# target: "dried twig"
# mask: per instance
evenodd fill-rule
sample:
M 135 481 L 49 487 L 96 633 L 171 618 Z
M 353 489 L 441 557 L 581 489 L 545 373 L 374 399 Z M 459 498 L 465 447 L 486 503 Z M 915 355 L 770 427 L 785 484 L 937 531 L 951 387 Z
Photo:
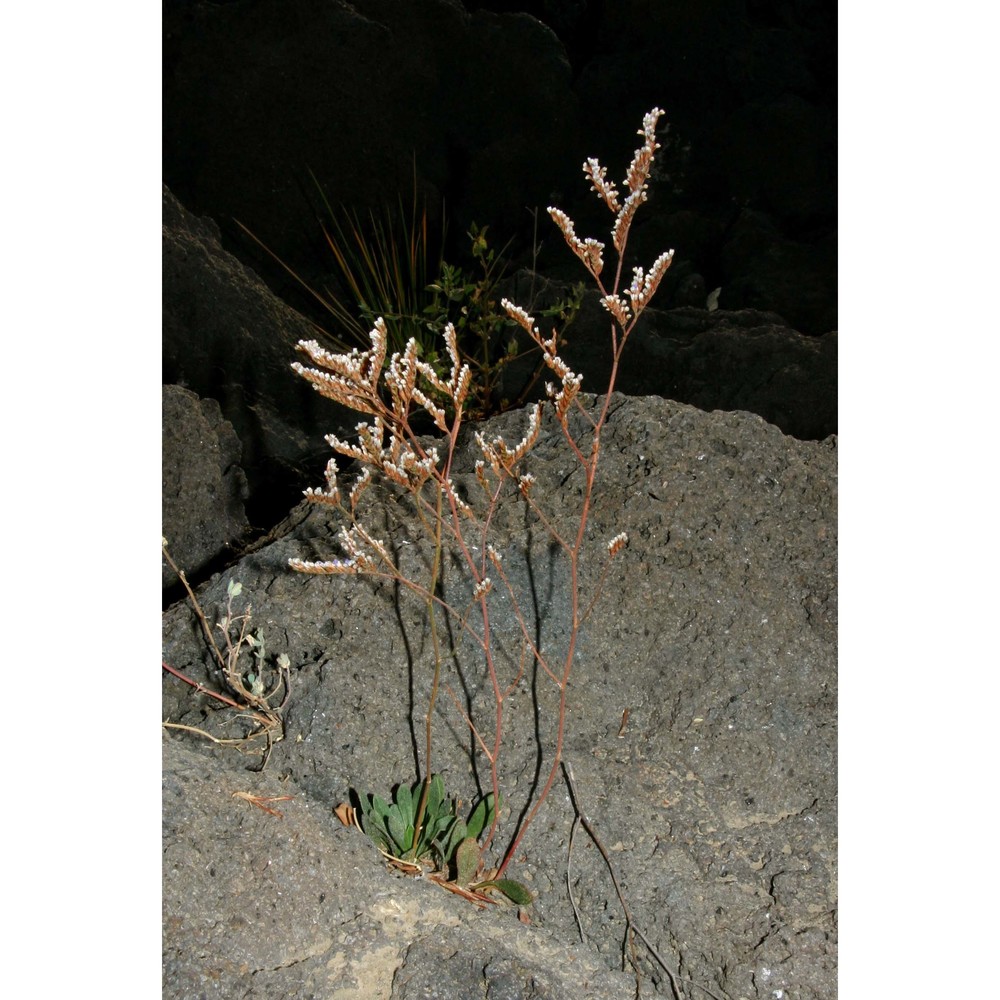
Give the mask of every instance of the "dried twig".
M 225 672 L 226 664 L 222 654 L 214 639 L 212 631 L 183 570 L 173 560 L 168 550 L 168 543 L 166 538 L 162 538 L 162 553 L 168 564 L 180 580 L 186 591 L 196 615 L 200 622 L 208 643 L 215 656 L 220 668 Z
M 242 791 L 232 792 L 232 797 L 239 798 L 269 814 L 280 818 L 284 815 L 282 811 L 268 806 L 266 803 L 291 800 L 295 797 L 290 795 L 280 796 L 259 796 L 249 792 Z
M 264 657 L 260 634 L 255 638 L 249 634 L 251 611 L 249 604 L 241 615 L 234 612 L 232 599 L 240 593 L 239 583 L 230 582 L 225 617 L 218 625 L 225 638 L 225 654 L 215 641 L 206 616 L 184 573 L 168 553 L 168 543 L 165 537 L 162 541 L 163 556 L 182 582 L 227 686 L 239 700 L 211 689 L 163 661 L 163 668 L 188 685 L 229 707 L 246 714 L 256 727 L 240 739 L 220 739 L 198 728 L 167 722 L 163 723 L 164 727 L 192 732 L 206 737 L 217 744 L 240 746 L 262 735 L 267 739 L 259 771 L 266 767 L 274 744 L 284 737 L 283 711 L 290 696 L 290 674 L 288 657 L 284 654 L 278 657 L 274 682 L 270 690 L 265 690 L 260 675 Z M 244 647 L 250 647 L 260 659 L 256 672 L 246 680 L 239 663 Z M 235 642 L 229 630 L 234 623 L 240 626 Z M 275 706 L 271 703 L 280 690 L 282 694 L 281 703 Z

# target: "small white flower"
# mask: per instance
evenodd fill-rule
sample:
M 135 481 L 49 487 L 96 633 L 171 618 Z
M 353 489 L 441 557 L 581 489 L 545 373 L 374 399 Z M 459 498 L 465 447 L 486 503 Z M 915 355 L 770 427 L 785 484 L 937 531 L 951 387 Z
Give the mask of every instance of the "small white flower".
M 628 536 L 626 532 L 621 532 L 613 538 L 607 544 L 608 552 L 610 557 L 614 556 L 624 548 L 628 543 Z
M 360 571 L 355 559 L 345 560 L 333 560 L 314 562 L 291 558 L 287 561 L 291 569 L 304 573 L 320 575 L 345 574 L 354 574 Z

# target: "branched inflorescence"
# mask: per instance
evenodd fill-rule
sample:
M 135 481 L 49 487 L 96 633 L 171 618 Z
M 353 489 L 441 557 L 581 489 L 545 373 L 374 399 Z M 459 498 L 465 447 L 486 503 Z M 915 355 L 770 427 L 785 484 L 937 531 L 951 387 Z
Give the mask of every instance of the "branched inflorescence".
M 624 197 L 597 159 L 587 159 L 582 168 L 594 191 L 615 217 L 610 236 L 616 257 L 613 279 L 605 280 L 605 243 L 577 236 L 573 221 L 559 208 L 547 209 L 569 246 L 592 277 L 611 320 L 612 367 L 604 394 L 588 402 L 580 396 L 582 378 L 561 358 L 558 332 L 545 337 L 528 311 L 507 299 L 501 303 L 507 314 L 540 349 L 553 380 L 546 385 L 550 414 L 583 471 L 584 483 L 577 524 L 564 534 L 536 501 L 534 475 L 524 467 L 543 429 L 544 403 L 532 405 L 523 438 L 511 446 L 502 435 L 474 434 L 481 456 L 473 467 L 482 491 L 475 503 L 460 494 L 451 473 L 466 400 L 472 388 L 471 368 L 460 357 L 454 326 L 448 324 L 444 340 L 452 371 L 446 379 L 420 358 L 416 339 L 388 359 L 384 321 L 375 321 L 369 350 L 334 355 L 310 340 L 298 345 L 312 365 L 292 365 L 319 393 L 369 418 L 357 425 L 355 443 L 329 434 L 332 450 L 359 463 L 360 471 L 344 502 L 335 459 L 328 461 L 324 487 L 306 490 L 308 500 L 336 507 L 346 517 L 338 535 L 344 558 L 319 561 L 290 559 L 292 569 L 311 574 L 363 574 L 393 579 L 426 599 L 433 632 L 435 607 L 445 609 L 478 642 L 495 699 L 492 732 L 460 709 L 489 765 L 494 794 L 500 803 L 500 768 L 505 704 L 517 681 L 502 680 L 492 651 L 489 593 L 499 587 L 509 596 L 521 633 L 522 647 L 554 685 L 560 696 L 547 778 L 533 800 L 511 814 L 521 817 L 496 873 L 501 876 L 551 788 L 560 768 L 567 711 L 566 695 L 580 628 L 598 599 L 609 564 L 628 544 L 624 530 L 605 543 L 603 572 L 584 594 L 580 573 L 594 493 L 602 429 L 607 419 L 623 347 L 671 263 L 674 251 L 663 252 L 647 270 L 634 266 L 631 283 L 622 282 L 624 256 L 635 211 L 648 199 L 647 183 L 657 147 L 656 128 L 663 111 L 656 107 L 643 117 L 642 144 L 626 170 Z M 503 568 L 501 553 L 488 539 L 497 506 L 507 496 L 520 497 L 564 554 L 572 619 L 567 647 L 554 654 L 538 647 L 517 592 Z M 416 513 L 437 551 L 430 584 L 410 579 L 397 567 L 385 542 L 367 531 L 359 517 L 360 499 L 377 478 L 414 498 Z M 454 608 L 440 596 L 436 574 L 443 545 L 452 546 L 468 576 L 472 607 L 478 607 L 479 624 L 473 628 L 468 608 Z M 443 437 L 430 446 L 415 433 L 413 419 L 418 410 L 428 415 Z M 583 415 L 584 434 L 571 430 L 570 413 Z M 425 766 L 430 774 L 430 711 Z M 484 851 L 495 833 L 499 812 L 485 840 Z M 442 661 L 437 655 L 434 690 Z
M 339 470 L 335 459 L 328 461 L 325 487 L 305 490 L 308 500 L 346 509 L 353 526 L 342 530 L 339 538 L 348 558 L 321 561 L 289 560 L 293 569 L 312 574 L 395 573 L 395 566 L 382 541 L 370 535 L 355 517 L 362 494 L 370 487 L 375 471 L 388 482 L 425 500 L 423 489 L 429 483 L 443 490 L 457 511 L 472 513 L 443 469 L 439 448 L 420 444 L 411 424 L 415 411 L 424 410 L 436 427 L 448 435 L 453 448 L 464 405 L 472 386 L 470 366 L 461 362 L 454 325 L 447 325 L 444 344 L 452 364 L 449 379 L 441 379 L 433 367 L 420 359 L 417 341 L 411 338 L 403 351 L 394 353 L 386 365 L 386 332 L 383 320 L 378 318 L 370 334 L 371 348 L 363 352 L 356 349 L 344 354 L 332 354 L 314 341 L 302 341 L 298 346 L 314 366 L 293 363 L 293 370 L 308 380 L 319 393 L 348 408 L 372 418 L 357 424 L 354 443 L 330 433 L 325 439 L 336 452 L 359 463 L 361 470 L 348 494 L 346 507 L 337 481 Z M 450 400 L 452 417 L 432 398 L 431 389 Z
M 630 227 L 638 207 L 647 200 L 647 183 L 655 152 L 659 145 L 656 140 L 657 122 L 664 112 L 657 107 L 644 116 L 642 129 L 637 133 L 645 140 L 636 152 L 626 174 L 625 183 L 629 192 L 623 202 L 616 183 L 607 181 L 606 170 L 595 157 L 586 159 L 582 171 L 590 181 L 592 189 L 615 216 L 612 232 L 612 243 L 619 256 L 619 266 L 612 289 L 606 290 L 600 278 L 603 265 L 604 244 L 590 238 L 582 240 L 576 236 L 572 220 L 558 208 L 548 208 L 549 213 L 562 232 L 567 243 L 594 278 L 602 292 L 601 302 L 621 328 L 626 328 L 637 318 L 654 294 L 673 257 L 673 250 L 661 254 L 647 273 L 640 267 L 635 267 L 633 281 L 623 297 L 618 292 L 622 261 Z

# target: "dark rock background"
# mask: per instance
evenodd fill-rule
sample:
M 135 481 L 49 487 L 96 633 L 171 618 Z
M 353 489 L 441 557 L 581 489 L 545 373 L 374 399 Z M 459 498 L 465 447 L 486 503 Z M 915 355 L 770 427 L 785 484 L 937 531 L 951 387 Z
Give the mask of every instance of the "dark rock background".
M 189 391 L 218 403 L 221 416 L 231 424 L 240 443 L 246 480 L 246 514 L 254 530 L 220 537 L 230 546 L 266 530 L 295 503 L 326 462 L 326 432 L 349 433 L 357 417 L 328 405 L 288 369 L 298 340 L 314 335 L 310 321 L 275 296 L 254 272 L 222 248 L 214 222 L 192 217 L 165 188 L 163 249 L 164 375 Z M 823 439 L 836 430 L 837 333 L 810 338 L 787 327 L 776 314 L 748 310 L 711 312 L 690 307 L 661 310 L 655 302 L 640 319 L 622 363 L 618 386 L 629 393 L 662 395 L 706 409 L 743 409 L 760 414 L 790 435 L 805 439 Z M 595 292 L 588 292 L 568 333 L 563 355 L 574 370 L 585 374 L 585 387 L 606 385 L 611 365 L 606 317 Z M 566 291 L 567 285 L 521 271 L 511 276 L 505 290 L 516 302 L 529 302 L 529 286 L 542 307 Z M 501 387 L 505 395 L 515 399 L 529 377 L 532 363 L 508 367 Z M 163 448 L 171 452 L 193 429 L 166 427 Z M 166 531 L 174 542 L 177 518 L 185 515 L 182 496 L 171 508 Z M 182 446 L 174 460 L 189 461 Z
M 578 232 L 606 238 L 609 218 L 579 172 L 584 157 L 597 155 L 617 178 L 632 156 L 642 115 L 656 103 L 668 112 L 647 204 L 633 227 L 628 264 L 648 264 L 667 247 L 676 257 L 640 330 L 620 387 L 625 392 L 654 393 L 707 408 L 748 408 L 800 438 L 821 439 L 836 431 L 836 200 L 834 9 L 819 3 L 676 2 L 461 4 L 454 0 L 239 0 L 229 3 L 170 2 L 164 7 L 164 380 L 218 401 L 243 442 L 250 522 L 260 531 L 269 528 L 310 480 L 314 459 L 306 443 L 320 425 L 306 387 L 290 384 L 283 366 L 295 341 L 330 317 L 234 224 L 240 220 L 316 288 L 330 281 L 332 266 L 317 218 L 323 213 L 308 173 L 312 170 L 331 202 L 364 211 L 410 196 L 414 178 L 433 215 L 446 205 L 449 259 L 470 265 L 465 231 L 472 222 L 488 225 L 497 246 L 510 241 L 511 274 L 531 264 L 558 289 L 583 274 L 543 210 L 555 202 L 576 220 Z M 605 339 L 603 317 L 590 305 L 571 330 L 579 370 L 594 374 L 594 354 Z M 261 280 L 297 312 L 272 302 L 268 316 L 258 314 Z M 720 287 L 717 314 L 705 311 L 708 293 Z M 244 265 L 254 272 L 232 286 L 226 280 Z
M 368 207 L 410 191 L 415 164 L 419 190 L 435 205 L 445 202 L 457 253 L 470 222 L 485 224 L 527 264 L 532 238 L 530 210 L 556 203 L 576 219 L 579 231 L 605 230 L 603 211 L 578 169 L 587 156 L 598 156 L 617 178 L 628 163 L 643 113 L 658 104 L 669 124 L 649 191 L 655 208 L 638 224 L 633 247 L 641 261 L 670 246 L 678 251 L 670 281 L 660 293 L 660 308 L 676 305 L 684 280 L 698 275 L 707 291 L 721 286 L 719 308 L 776 311 L 796 330 L 816 336 L 836 328 L 836 6 L 816 0 L 707 0 L 461 4 L 455 0 L 243 0 L 222 4 L 173 2 L 165 5 L 164 180 L 184 206 L 220 223 L 229 249 L 241 256 L 259 256 L 231 224 L 237 218 L 301 273 L 317 279 L 324 265 L 309 169 L 336 203 Z M 539 265 L 556 276 L 572 267 L 558 238 L 546 238 Z M 286 280 L 263 259 L 259 266 L 278 284 Z

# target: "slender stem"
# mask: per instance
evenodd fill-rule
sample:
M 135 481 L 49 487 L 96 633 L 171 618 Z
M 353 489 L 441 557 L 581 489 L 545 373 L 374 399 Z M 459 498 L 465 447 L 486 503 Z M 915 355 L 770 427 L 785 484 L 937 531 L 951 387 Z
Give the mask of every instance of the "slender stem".
M 439 688 L 442 660 L 437 630 L 434 597 L 437 591 L 441 563 L 443 486 L 438 484 L 434 542 L 435 546 L 428 600 L 427 604 L 434 659 L 434 672 L 426 719 L 424 776 L 422 789 L 414 826 L 413 847 L 415 851 L 419 842 L 425 815 L 432 774 L 432 725 L 434 709 Z
M 570 637 L 559 687 L 560 692 L 555 753 L 545 785 L 517 830 L 498 871 L 497 877 L 502 877 L 530 825 L 550 793 L 561 766 L 565 735 L 568 684 L 574 661 L 576 646 L 582 622 L 580 611 L 579 564 L 590 514 L 600 451 L 600 435 L 608 417 L 610 401 L 616 381 L 621 350 L 631 330 L 631 325 L 622 331 L 621 340 L 617 339 L 607 391 L 604 397 L 599 416 L 595 422 L 589 458 L 583 458 L 581 450 L 570 434 L 567 417 L 562 418 L 562 429 L 585 469 L 585 482 L 579 523 L 574 544 L 569 551 L 570 567 L 570 588 L 572 607 Z M 587 615 L 591 609 L 592 604 L 587 607 Z
M 510 597 L 513 614 L 527 650 L 559 692 L 554 755 L 541 791 L 530 797 L 497 873 L 502 875 L 551 791 L 563 759 L 567 723 L 569 683 L 582 626 L 597 603 L 607 575 L 606 563 L 592 594 L 581 594 L 581 564 L 593 503 L 602 432 L 612 412 L 611 402 L 625 345 L 671 259 L 665 254 L 645 278 L 638 268 L 626 302 L 619 294 L 630 227 L 643 192 L 657 144 L 653 135 L 660 110 L 655 108 L 644 120 L 645 145 L 638 150 L 626 180 L 633 195 L 620 207 L 616 188 L 604 182 L 604 169 L 592 160 L 583 169 L 617 219 L 611 234 L 618 257 L 610 287 L 598 275 L 601 244 L 578 239 L 566 214 L 551 210 L 565 237 L 594 280 L 611 315 L 611 368 L 605 393 L 589 411 L 578 398 L 579 380 L 557 356 L 558 337 L 545 340 L 525 311 L 507 304 L 507 310 L 543 351 L 543 362 L 562 379 L 562 391 L 550 389 L 563 438 L 582 468 L 585 479 L 576 533 L 565 538 L 528 495 L 531 480 L 519 479 L 517 467 L 537 438 L 539 427 L 512 451 L 500 437 L 496 446 L 479 441 L 492 472 L 477 465 L 477 476 L 486 488 L 486 509 L 477 514 L 457 492 L 450 477 L 469 383 L 453 340 L 448 346 L 453 362 L 451 381 L 446 385 L 430 367 L 416 361 L 414 349 L 393 356 L 388 374 L 373 369 L 386 361 L 386 331 L 382 320 L 376 321 L 369 352 L 327 362 L 309 341 L 299 346 L 332 374 L 295 366 L 322 394 L 377 420 L 374 425 L 362 425 L 360 447 L 334 440 L 335 450 L 382 470 L 394 484 L 411 493 L 422 525 L 435 546 L 429 590 L 405 576 L 386 554 L 383 545 L 355 526 L 358 537 L 349 539 L 353 560 L 313 569 L 317 572 L 360 572 L 397 581 L 426 601 L 436 665 L 427 715 L 424 783 L 415 824 L 417 839 L 423 823 L 431 779 L 432 718 L 440 683 L 441 652 L 435 623 L 438 606 L 448 615 L 455 611 L 438 590 L 444 540 L 457 549 L 473 587 L 471 600 L 455 618 L 459 634 L 470 634 L 481 647 L 494 699 L 494 734 L 479 729 L 468 711 L 458 708 L 490 766 L 490 777 L 497 808 L 482 851 L 493 841 L 499 817 L 499 760 L 504 738 L 505 702 L 524 670 L 524 651 L 516 679 L 500 678 L 490 611 L 488 570 L 491 560 Z M 527 617 L 498 561 L 488 554 L 488 536 L 508 481 L 522 489 L 530 510 L 568 560 L 571 613 L 569 637 L 560 668 L 533 639 Z M 420 444 L 410 420 L 413 403 L 425 408 L 449 440 L 444 464 Z M 419 374 L 455 403 L 450 425 L 446 413 L 414 387 Z M 485 399 L 493 389 L 486 340 L 482 364 L 470 358 L 467 364 L 485 377 Z M 379 557 L 361 559 L 356 546 L 366 543 Z M 570 426 L 570 412 L 584 428 L 577 437 Z M 434 499 L 422 491 L 430 482 L 438 490 Z M 477 604 L 481 632 L 470 620 Z M 386 430 L 391 434 L 389 449 L 382 444 Z M 376 387 L 383 376 L 387 395 Z M 491 273 L 484 258 L 484 281 Z
M 207 619 L 184 573 L 175 562 L 168 551 L 166 540 L 164 539 L 162 551 L 164 557 L 183 585 L 191 602 L 193 608 L 200 622 L 208 643 L 213 652 L 220 667 L 224 672 L 226 669 L 226 661 L 216 643 L 211 629 L 208 624 Z
M 176 677 L 195 688 L 200 693 L 205 694 L 233 708 L 240 710 L 246 709 L 250 706 L 240 704 L 228 697 L 222 694 L 211 690 L 199 682 L 192 679 L 166 662 L 161 660 L 163 668 Z

